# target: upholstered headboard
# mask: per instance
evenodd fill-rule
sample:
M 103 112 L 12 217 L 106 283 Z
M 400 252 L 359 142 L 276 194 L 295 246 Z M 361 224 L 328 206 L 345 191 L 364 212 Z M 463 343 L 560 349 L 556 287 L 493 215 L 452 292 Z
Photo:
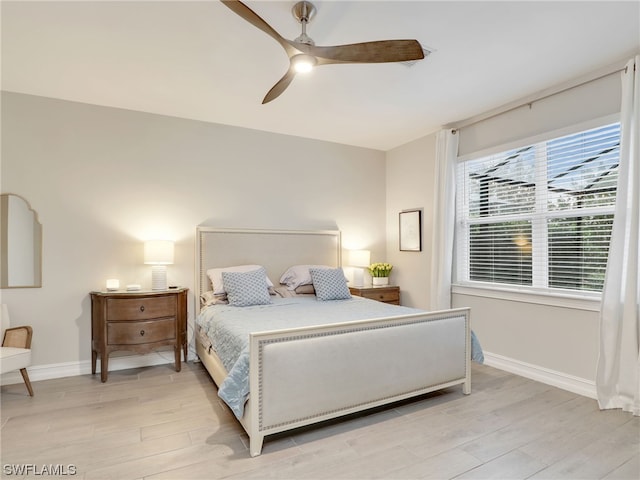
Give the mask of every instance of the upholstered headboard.
M 196 233 L 196 315 L 200 311 L 199 295 L 211 289 L 211 283 L 206 273 L 209 268 L 249 264 L 258 264 L 264 266 L 270 279 L 277 285 L 280 277 L 289 266 L 303 264 L 318 264 L 336 267 L 341 266 L 341 233 L 337 230 L 273 230 L 229 229 L 199 226 Z

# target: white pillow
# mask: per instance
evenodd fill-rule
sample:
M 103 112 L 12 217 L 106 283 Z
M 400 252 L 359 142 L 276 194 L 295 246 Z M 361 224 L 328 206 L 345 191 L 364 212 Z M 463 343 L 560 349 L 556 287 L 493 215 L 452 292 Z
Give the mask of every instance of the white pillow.
M 312 284 L 312 280 L 310 272 L 310 268 L 323 269 L 333 268 L 325 265 L 296 265 L 287 269 L 280 278 L 280 283 L 286 285 L 289 290 L 293 290 L 302 285 L 308 285 Z
M 260 265 L 241 265 L 237 266 L 234 266 L 215 268 L 207 270 L 207 274 L 212 284 L 214 294 L 219 294 L 226 293 L 222 279 L 222 272 L 247 272 L 264 268 Z M 267 276 L 267 286 L 271 288 L 274 286 L 270 279 Z

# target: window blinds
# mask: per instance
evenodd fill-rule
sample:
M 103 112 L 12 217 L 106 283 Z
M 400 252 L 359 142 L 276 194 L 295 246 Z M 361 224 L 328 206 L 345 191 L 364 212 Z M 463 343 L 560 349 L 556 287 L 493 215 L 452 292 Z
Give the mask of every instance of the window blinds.
M 474 282 L 505 284 L 547 289 L 560 289 L 601 292 L 604 276 L 615 201 L 619 154 L 620 125 L 612 124 L 488 156 L 461 162 L 457 169 L 457 200 L 456 249 L 459 283 Z

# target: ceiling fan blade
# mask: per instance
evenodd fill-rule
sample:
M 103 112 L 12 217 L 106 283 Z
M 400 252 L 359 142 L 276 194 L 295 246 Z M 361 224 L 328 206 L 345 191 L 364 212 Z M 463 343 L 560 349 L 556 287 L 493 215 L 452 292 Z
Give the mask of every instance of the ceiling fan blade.
M 286 73 L 269 91 L 264 98 L 261 104 L 265 104 L 275 99 L 283 93 L 290 84 L 294 78 L 296 74 L 295 70 L 291 67 Z
M 344 63 L 375 63 L 400 62 L 424 59 L 424 53 L 422 48 L 418 41 L 414 40 L 386 40 L 336 46 L 321 46 L 303 45 L 295 44 L 295 48 L 304 52 L 317 58 L 319 64 Z
M 295 46 L 285 39 L 264 20 L 251 9 L 243 3 L 237 0 L 221 0 L 221 2 L 235 13 L 276 40 L 280 45 L 284 47 L 287 52 L 290 56 L 296 53 Z

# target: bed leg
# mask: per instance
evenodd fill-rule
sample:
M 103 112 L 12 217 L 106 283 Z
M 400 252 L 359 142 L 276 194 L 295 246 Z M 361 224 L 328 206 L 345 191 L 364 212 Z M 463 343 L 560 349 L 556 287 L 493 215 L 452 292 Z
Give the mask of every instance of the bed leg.
M 265 436 L 259 435 L 254 435 L 250 437 L 250 449 L 249 447 L 251 457 L 255 457 L 260 455 L 261 453 L 264 437 Z
M 470 378 L 463 383 L 463 394 L 465 395 L 469 395 L 471 392 L 471 383 Z

